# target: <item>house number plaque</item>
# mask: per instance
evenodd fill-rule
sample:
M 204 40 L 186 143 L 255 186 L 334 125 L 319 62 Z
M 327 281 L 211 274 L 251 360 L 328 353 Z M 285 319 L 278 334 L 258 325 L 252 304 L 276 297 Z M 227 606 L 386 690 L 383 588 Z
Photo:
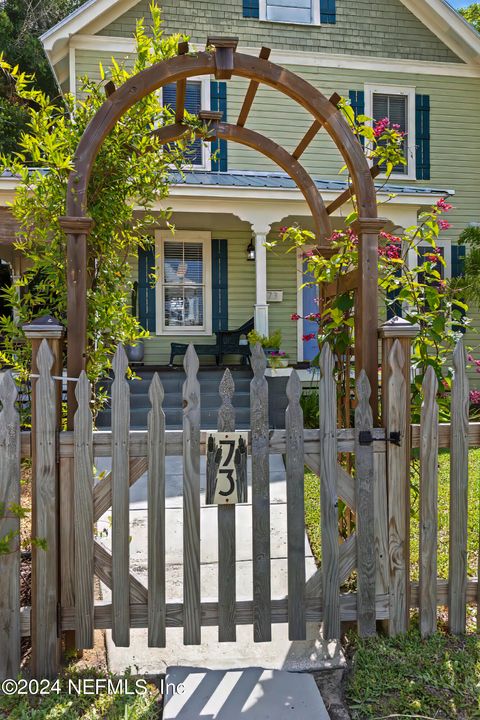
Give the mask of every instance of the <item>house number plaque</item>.
M 247 501 L 247 459 L 248 437 L 247 433 L 237 432 L 211 432 L 208 437 L 207 444 L 206 498 L 206 503 L 216 505 L 243 503 Z

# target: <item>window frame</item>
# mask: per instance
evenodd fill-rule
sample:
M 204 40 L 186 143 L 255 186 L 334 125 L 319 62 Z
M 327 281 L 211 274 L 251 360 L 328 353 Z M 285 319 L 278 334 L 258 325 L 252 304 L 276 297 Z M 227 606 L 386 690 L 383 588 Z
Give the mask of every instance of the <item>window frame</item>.
M 371 118 L 373 117 L 373 95 L 379 94 L 407 96 L 407 151 L 406 155 L 407 159 L 407 172 L 401 173 L 393 171 L 390 176 L 391 179 L 406 180 L 416 180 L 416 153 L 415 110 L 415 102 L 416 88 L 411 86 L 389 85 L 379 85 L 371 83 L 364 84 L 365 98 L 365 115 Z M 384 172 L 377 177 L 382 178 L 386 177 Z M 371 127 L 374 123 L 370 121 L 368 123 Z M 374 164 L 370 161 L 370 165 Z
M 199 82 L 201 85 L 201 110 L 209 111 L 211 107 L 210 80 L 210 76 L 195 76 L 187 78 L 187 82 Z M 189 163 L 183 168 L 186 170 L 190 169 L 194 170 L 211 171 L 211 145 L 203 140 L 201 141 L 202 153 L 202 164 L 197 164 Z M 157 91 L 159 95 L 159 102 L 163 107 L 163 87 Z
M 263 22 L 267 22 L 284 24 L 308 26 L 321 26 L 320 11 L 320 0 L 311 0 L 312 4 L 312 18 L 310 22 L 306 23 L 298 21 L 286 20 L 274 20 L 267 18 L 267 0 L 259 0 L 259 20 Z
M 211 231 L 186 231 L 178 230 L 173 234 L 168 230 L 156 230 L 155 235 L 156 255 L 158 259 L 156 291 L 156 305 L 157 309 L 156 322 L 156 336 L 208 336 L 212 334 L 212 285 L 211 262 Z M 163 267 L 164 269 L 165 256 L 164 245 L 169 241 L 187 243 L 202 243 L 203 247 L 204 283 L 204 326 L 191 326 L 171 327 L 165 325 L 165 313 L 164 290 L 165 285 Z
M 451 253 L 452 245 L 451 240 L 437 238 L 436 243 L 437 247 L 442 248 L 444 252 L 443 257 L 446 265 L 443 268 L 444 280 L 448 280 L 451 279 L 451 270 L 452 266 L 451 262 L 452 252 Z M 409 269 L 419 268 L 419 258 L 414 249 L 409 249 L 407 261 Z

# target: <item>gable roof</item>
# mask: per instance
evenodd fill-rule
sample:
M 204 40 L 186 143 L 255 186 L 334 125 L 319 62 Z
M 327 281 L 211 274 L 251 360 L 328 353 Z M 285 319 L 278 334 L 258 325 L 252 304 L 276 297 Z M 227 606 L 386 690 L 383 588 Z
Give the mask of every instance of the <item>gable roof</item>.
M 402 4 L 464 62 L 480 66 L 480 34 L 445 0 L 401 0 Z M 50 60 L 53 65 L 67 55 L 70 37 L 84 32 L 94 35 L 137 4 L 140 0 L 89 0 L 39 37 Z

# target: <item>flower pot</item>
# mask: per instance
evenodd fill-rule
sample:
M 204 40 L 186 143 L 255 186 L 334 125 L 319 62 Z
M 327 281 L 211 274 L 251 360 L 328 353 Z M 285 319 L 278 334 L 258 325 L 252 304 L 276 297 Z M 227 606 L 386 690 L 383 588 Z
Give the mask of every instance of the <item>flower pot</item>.
M 126 345 L 125 349 L 129 362 L 135 363 L 139 363 L 143 362 L 144 356 L 144 343 L 142 340 L 138 340 L 134 345 Z
M 284 357 L 275 355 L 270 355 L 268 358 L 268 365 L 272 368 L 284 368 L 288 367 L 289 363 L 288 357 Z

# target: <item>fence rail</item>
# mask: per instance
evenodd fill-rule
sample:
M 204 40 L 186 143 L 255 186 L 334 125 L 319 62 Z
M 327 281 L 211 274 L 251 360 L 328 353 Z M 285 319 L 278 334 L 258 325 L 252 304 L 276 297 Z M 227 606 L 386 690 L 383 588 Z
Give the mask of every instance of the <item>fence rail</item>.
M 421 632 L 425 636 L 435 631 L 438 605 L 448 605 L 451 630 L 464 633 L 467 603 L 479 603 L 479 579 L 467 577 L 467 533 L 468 447 L 480 445 L 480 423 L 468 423 L 464 346 L 457 347 L 452 391 L 457 405 L 450 424 L 438 424 L 437 382 L 432 369 L 424 377 L 421 423 L 409 426 L 399 407 L 404 369 L 398 344 L 391 347 L 389 413 L 385 427 L 374 428 L 368 381 L 363 373 L 358 379 L 354 429 L 337 428 L 333 358 L 327 345 L 322 350 L 319 386 L 320 426 L 317 430 L 304 429 L 300 404 L 301 384 L 295 371 L 288 382 L 285 431 L 268 429 L 268 389 L 265 379 L 265 358 L 259 346 L 253 353 L 253 377 L 251 385 L 251 428 L 244 433 L 252 460 L 253 594 L 250 600 L 237 600 L 235 580 L 235 506 L 218 506 L 219 550 L 218 596 L 209 600 L 200 593 L 200 455 L 207 455 L 210 432 L 200 429 L 200 390 L 197 377 L 198 361 L 192 346 L 185 357 L 184 422 L 182 431 L 165 430 L 164 393 L 159 377 L 154 375 L 150 388 L 151 409 L 146 431 L 131 431 L 128 426 L 130 402 L 124 350 L 119 346 L 114 362 L 115 379 L 112 386 L 112 431 L 94 431 L 90 407 L 91 388 L 85 373 L 78 381 L 76 394 L 78 405 L 73 432 L 57 432 L 54 420 L 56 397 L 51 377 L 52 355 L 45 340 L 38 354 L 39 377 L 36 384 L 36 436 L 20 431 L 20 420 L 15 407 L 17 392 L 10 372 L 0 374 L 0 504 L 18 504 L 20 496 L 20 456 L 29 457 L 34 443 L 36 478 L 34 533 L 49 538 L 46 550 L 37 550 L 34 560 L 37 586 L 45 596 L 34 595 L 34 608 L 20 608 L 20 550 L 17 534 L 20 521 L 9 513 L 0 519 L 0 537 L 13 532 L 10 554 L 0 556 L 0 648 L 0 678 L 15 675 L 20 665 L 20 636 L 35 635 L 37 656 L 58 651 L 58 633 L 75 630 L 77 648 L 92 647 L 94 628 L 111 628 L 115 644 L 128 646 L 130 628 L 148 628 L 149 646 L 165 646 L 167 627 L 183 627 L 185 644 L 201 643 L 201 627 L 218 626 L 220 641 L 235 641 L 237 625 L 252 625 L 255 641 L 269 641 L 272 624 L 286 623 L 291 641 L 305 638 L 306 622 L 323 622 L 325 638 L 339 638 L 341 621 L 356 620 L 361 634 L 374 634 L 377 620 L 388 620 L 392 633 L 407 629 L 409 608 L 419 607 Z M 184 601 L 166 603 L 165 582 L 165 457 L 184 456 Z M 270 597 L 270 509 L 268 455 L 285 455 L 287 486 L 288 595 L 279 599 Z M 148 470 L 148 585 L 143 585 L 129 570 L 129 488 Z M 322 566 L 312 578 L 305 582 L 303 465 L 320 474 Z M 420 456 L 420 582 L 410 582 L 408 550 L 409 500 L 401 486 L 402 455 L 410 445 Z M 441 447 L 451 447 L 451 504 L 449 581 L 437 578 L 438 528 L 438 452 Z M 73 531 L 64 526 L 72 516 L 74 538 L 63 553 L 60 574 L 68 567 L 74 585 L 73 602 L 50 590 L 48 583 L 57 583 L 58 551 L 54 540 Z M 55 512 L 56 475 L 64 457 L 71 460 L 74 492 L 72 514 Z M 233 379 L 228 369 L 218 389 L 222 400 L 218 420 L 218 431 L 234 432 Z M 357 513 L 356 531 L 344 543 L 338 543 L 338 498 Z M 94 525 L 112 507 L 112 552 L 95 537 Z M 93 470 L 95 457 L 112 457 L 112 470 L 95 483 Z M 94 576 L 112 590 L 112 602 L 94 602 Z M 357 569 L 357 593 L 343 593 L 340 586 Z M 353 477 L 340 462 L 342 453 L 353 453 L 355 472 Z M 55 661 L 44 660 L 41 674 L 53 674 Z M 393 431 L 401 430 L 400 438 L 390 438 Z

